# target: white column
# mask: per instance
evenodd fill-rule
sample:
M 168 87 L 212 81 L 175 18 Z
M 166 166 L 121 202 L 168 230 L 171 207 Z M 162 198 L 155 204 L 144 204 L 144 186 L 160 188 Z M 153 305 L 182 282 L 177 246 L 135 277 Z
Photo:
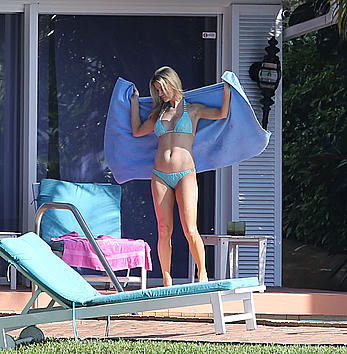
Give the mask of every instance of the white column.
M 232 203 L 231 179 L 231 167 L 221 168 L 216 170 L 216 187 L 215 230 L 215 234 L 225 234 L 227 230 L 227 222 L 232 219 L 231 208 Z M 221 67 L 221 74 L 226 70 L 231 70 L 232 56 L 232 52 L 231 29 L 232 25 L 231 18 L 231 6 L 224 8 L 223 12 L 222 29 Z
M 38 3 L 24 4 L 24 47 L 23 70 L 23 108 L 21 130 L 21 164 L 22 168 L 21 173 L 21 192 L 22 198 L 21 202 L 22 216 L 22 232 L 33 231 L 34 213 L 34 207 L 32 203 L 33 198 L 32 193 L 32 183 L 36 182 L 37 172 L 36 166 L 37 158 L 37 127 L 38 73 Z
M 282 286 L 282 78 L 281 80 L 275 94 L 275 110 L 276 124 L 275 122 L 277 139 L 276 138 L 275 149 L 276 153 L 275 158 L 275 173 L 276 177 L 275 182 L 275 203 L 276 207 L 275 212 L 275 243 L 274 247 L 275 259 L 275 269 L 274 280 L 276 285 Z M 278 46 L 281 50 L 278 55 L 282 64 L 282 34 L 277 38 L 278 42 Z
M 239 46 L 239 7 L 235 6 L 231 6 L 231 43 L 232 46 L 231 55 L 232 71 L 237 75 L 239 75 L 239 57 L 240 53 Z M 231 188 L 232 190 L 231 200 L 232 218 L 233 221 L 239 221 L 239 164 L 237 163 L 232 166 Z

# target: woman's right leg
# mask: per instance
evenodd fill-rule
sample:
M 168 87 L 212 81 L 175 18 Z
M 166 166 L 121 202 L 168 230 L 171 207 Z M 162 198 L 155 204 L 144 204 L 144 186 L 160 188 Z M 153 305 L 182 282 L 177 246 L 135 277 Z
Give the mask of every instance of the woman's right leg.
M 152 177 L 151 187 L 158 227 L 158 242 L 157 249 L 163 277 L 163 286 L 172 286 L 171 269 L 171 256 L 172 252 L 171 239 L 173 228 L 173 210 L 175 197 L 174 190 L 170 187 L 157 176 L 153 174 Z
M 183 231 L 188 242 L 190 250 L 198 269 L 198 276 L 199 282 L 206 282 L 208 279 L 205 263 L 205 251 L 204 244 L 198 231 L 197 226 L 197 207 L 198 189 L 195 171 L 185 175 L 176 186 L 176 200 L 178 205 L 180 218 Z

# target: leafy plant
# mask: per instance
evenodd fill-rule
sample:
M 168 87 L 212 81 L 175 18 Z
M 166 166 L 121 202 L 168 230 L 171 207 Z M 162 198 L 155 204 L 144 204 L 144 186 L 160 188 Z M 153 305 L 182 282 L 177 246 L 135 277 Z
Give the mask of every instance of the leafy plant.
M 341 34 L 346 40 L 347 38 L 347 0 L 328 0 L 330 4 L 331 7 L 335 7 L 334 16 L 337 20 L 338 27 Z
M 283 114 L 284 118 L 283 131 L 283 215 L 284 237 L 293 238 L 316 245 L 322 246 L 334 252 L 342 252 L 347 249 L 347 173 L 346 164 L 347 148 L 347 110 L 346 106 L 347 98 L 345 87 L 347 75 L 346 64 L 344 56 L 334 55 L 321 55 L 318 39 L 322 37 L 322 33 L 312 33 L 284 44 L 283 81 Z

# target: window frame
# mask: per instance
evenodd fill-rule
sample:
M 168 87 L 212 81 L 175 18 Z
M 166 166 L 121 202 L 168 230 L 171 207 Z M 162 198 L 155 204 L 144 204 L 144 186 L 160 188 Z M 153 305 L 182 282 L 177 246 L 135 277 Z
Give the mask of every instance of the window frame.
M 23 84 L 21 128 L 21 174 L 20 179 L 21 197 L 21 227 L 23 232 L 34 230 L 34 220 L 35 212 L 32 200 L 32 184 L 37 181 L 37 118 L 38 90 L 38 19 L 41 14 L 85 15 L 93 13 L 93 15 L 121 15 L 166 16 L 217 16 L 217 40 L 216 81 L 220 82 L 220 77 L 225 68 L 231 68 L 231 54 L 228 50 L 230 37 L 230 9 L 225 7 L 187 6 L 183 8 L 168 5 L 141 7 L 136 7 L 136 11 L 133 5 L 118 5 L 112 1 L 97 6 L 90 4 L 84 6 L 76 1 L 74 7 L 71 2 L 67 5 L 40 4 L 35 2 L 21 6 L 8 3 L 0 6 L 0 13 L 7 12 L 24 12 L 23 37 L 24 54 L 23 59 Z M 229 189 L 231 184 L 228 171 L 225 177 L 224 169 L 218 169 L 216 173 L 215 231 L 221 231 L 221 225 L 226 224 L 225 220 L 230 214 L 229 202 L 220 198 L 222 194 L 217 191 Z

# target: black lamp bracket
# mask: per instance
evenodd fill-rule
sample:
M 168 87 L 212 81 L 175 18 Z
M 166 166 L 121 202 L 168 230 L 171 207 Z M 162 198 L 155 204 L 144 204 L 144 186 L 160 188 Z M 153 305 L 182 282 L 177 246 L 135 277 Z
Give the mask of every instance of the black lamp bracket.
M 265 130 L 267 128 L 269 111 L 271 110 L 271 105 L 275 102 L 271 99 L 274 95 L 280 81 L 281 77 L 281 66 L 279 58 L 276 54 L 280 51 L 277 47 L 278 42 L 274 36 L 272 36 L 268 41 L 269 46 L 266 47 L 265 50 L 267 54 L 264 57 L 262 62 L 256 62 L 251 65 L 249 69 L 249 75 L 252 80 L 256 82 L 258 86 L 261 90 L 263 97 L 260 102 L 263 106 L 263 114 L 262 125 Z

